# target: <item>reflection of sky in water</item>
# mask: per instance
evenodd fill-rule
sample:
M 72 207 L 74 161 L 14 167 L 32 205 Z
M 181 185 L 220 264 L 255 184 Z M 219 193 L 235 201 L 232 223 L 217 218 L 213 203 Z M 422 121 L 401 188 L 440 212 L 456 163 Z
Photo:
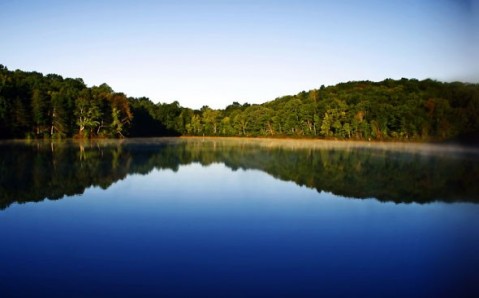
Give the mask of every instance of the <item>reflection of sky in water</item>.
M 170 170 L 154 170 L 146 176 L 132 175 L 104 190 L 97 188 L 87 189 L 83 195 L 61 200 L 21 205 L 15 204 L 0 213 L 1 262 L 0 285 L 9 294 L 76 293 L 89 296 L 175 295 L 252 296 L 316 296 L 320 295 L 443 296 L 478 291 L 477 274 L 479 243 L 479 205 L 457 203 L 405 204 L 381 203 L 375 200 L 351 200 L 277 180 L 267 174 L 254 170 L 230 170 L 220 163 L 204 167 L 198 164 L 189 164 L 174 172 Z

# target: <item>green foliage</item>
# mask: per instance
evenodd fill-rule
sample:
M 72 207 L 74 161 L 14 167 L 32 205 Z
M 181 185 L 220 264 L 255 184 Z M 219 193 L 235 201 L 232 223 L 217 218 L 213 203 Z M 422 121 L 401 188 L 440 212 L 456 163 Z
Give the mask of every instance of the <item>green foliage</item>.
M 395 80 L 390 79 L 377 83 L 366 81 L 344 83 L 300 93 L 294 96 L 285 96 L 260 105 L 241 105 L 237 102 L 216 113 L 208 107 L 196 112 L 196 117 L 186 124 L 185 134 L 194 135 L 301 137 L 315 137 L 341 139 L 372 140 L 416 140 L 421 141 L 449 139 L 460 135 L 479 131 L 479 85 L 462 83 L 443 83 L 431 80 L 418 81 L 405 79 Z M 201 128 L 193 129 L 199 122 L 203 123 Z
M 79 79 L 63 78 L 55 74 L 43 75 L 37 72 L 9 71 L 6 67 L 0 66 L 0 138 L 47 137 L 96 137 L 206 135 L 217 136 L 282 137 L 295 137 L 368 140 L 416 140 L 420 141 L 443 140 L 479 132 L 479 85 L 456 82 L 446 83 L 429 80 L 402 79 L 398 80 L 387 79 L 381 82 L 360 81 L 344 83 L 303 92 L 293 96 L 284 96 L 260 105 L 233 103 L 224 109 L 215 109 L 205 106 L 198 111 L 182 107 L 177 101 L 170 103 L 154 103 L 148 98 L 128 98 L 122 93 L 116 93 L 106 84 L 89 88 Z
M 2 66 L 0 70 L 0 138 L 15 138 L 34 137 L 38 138 L 92 137 L 122 137 L 133 116 L 126 96 L 120 93 L 116 93 L 106 84 L 87 88 L 81 79 L 65 79 L 58 75 L 50 74 L 45 76 L 36 72 L 10 71 Z

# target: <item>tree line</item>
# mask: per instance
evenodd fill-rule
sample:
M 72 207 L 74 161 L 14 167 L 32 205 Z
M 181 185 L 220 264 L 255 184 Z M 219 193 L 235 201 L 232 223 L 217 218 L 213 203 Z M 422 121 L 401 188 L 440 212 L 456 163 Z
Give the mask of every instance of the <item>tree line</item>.
M 78 137 L 86 138 L 91 137 L 122 137 L 127 131 L 133 117 L 129 102 L 125 94 L 115 92 L 106 84 L 89 88 L 85 84 L 82 79 L 64 78 L 55 74 L 50 74 L 45 76 L 38 72 L 10 71 L 0 64 L 0 138 L 55 138 Z
M 429 79 L 420 81 L 415 79 L 387 80 L 379 82 L 363 81 L 349 82 L 301 92 L 296 95 L 283 96 L 262 104 L 253 104 L 234 102 L 224 109 L 215 109 L 205 106 L 198 110 L 183 107 L 176 101 L 172 103 L 155 103 L 146 97 L 134 98 L 114 91 L 106 84 L 87 88 L 82 79 L 64 78 L 56 74 L 43 75 L 37 72 L 11 71 L 0 64 L 0 138 L 13 138 L 120 137 L 177 136 L 181 135 L 206 136 L 285 137 L 296 137 L 369 140 L 441 140 L 479 132 L 479 84 L 456 82 L 446 83 Z

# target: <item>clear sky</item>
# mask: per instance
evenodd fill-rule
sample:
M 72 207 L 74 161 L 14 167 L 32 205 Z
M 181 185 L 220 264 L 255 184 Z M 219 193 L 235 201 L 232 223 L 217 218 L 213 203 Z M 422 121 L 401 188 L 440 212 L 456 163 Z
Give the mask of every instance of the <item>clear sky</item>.
M 0 0 L 0 63 L 12 70 L 17 69 L 59 74 L 65 77 L 81 77 L 90 86 L 106 82 L 114 89 L 136 97 L 145 96 L 156 102 L 179 101 L 182 106 L 196 108 L 206 105 L 215 108 L 223 108 L 234 101 L 256 103 L 268 101 L 280 96 L 351 80 L 382 80 L 386 78 L 430 78 L 446 81 L 459 80 L 479 83 L 479 0 L 334 0 L 330 1 L 242 0 L 221 1 L 217 0 L 124 1 L 120 0 L 34 1 Z

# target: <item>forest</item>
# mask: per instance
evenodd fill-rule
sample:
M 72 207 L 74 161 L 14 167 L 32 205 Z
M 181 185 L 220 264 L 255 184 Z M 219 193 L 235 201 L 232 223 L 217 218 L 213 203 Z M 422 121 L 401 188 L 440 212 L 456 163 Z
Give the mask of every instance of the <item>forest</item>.
M 223 109 L 215 109 L 205 106 L 198 110 L 182 106 L 176 101 L 169 103 L 155 103 L 147 97 L 135 98 L 114 90 L 106 84 L 89 87 L 79 78 L 65 78 L 56 74 L 44 75 L 38 72 L 12 71 L 0 64 L 0 139 L 27 138 L 110 138 L 167 136 L 231 136 L 254 137 L 322 138 L 327 139 L 423 141 L 446 140 L 462 136 L 477 136 L 479 129 L 479 84 L 456 82 L 441 82 L 429 79 L 421 80 L 404 78 L 399 80 L 387 79 L 381 82 L 357 81 L 328 86 L 322 85 L 315 89 L 277 98 L 262 104 L 253 104 L 234 102 Z

